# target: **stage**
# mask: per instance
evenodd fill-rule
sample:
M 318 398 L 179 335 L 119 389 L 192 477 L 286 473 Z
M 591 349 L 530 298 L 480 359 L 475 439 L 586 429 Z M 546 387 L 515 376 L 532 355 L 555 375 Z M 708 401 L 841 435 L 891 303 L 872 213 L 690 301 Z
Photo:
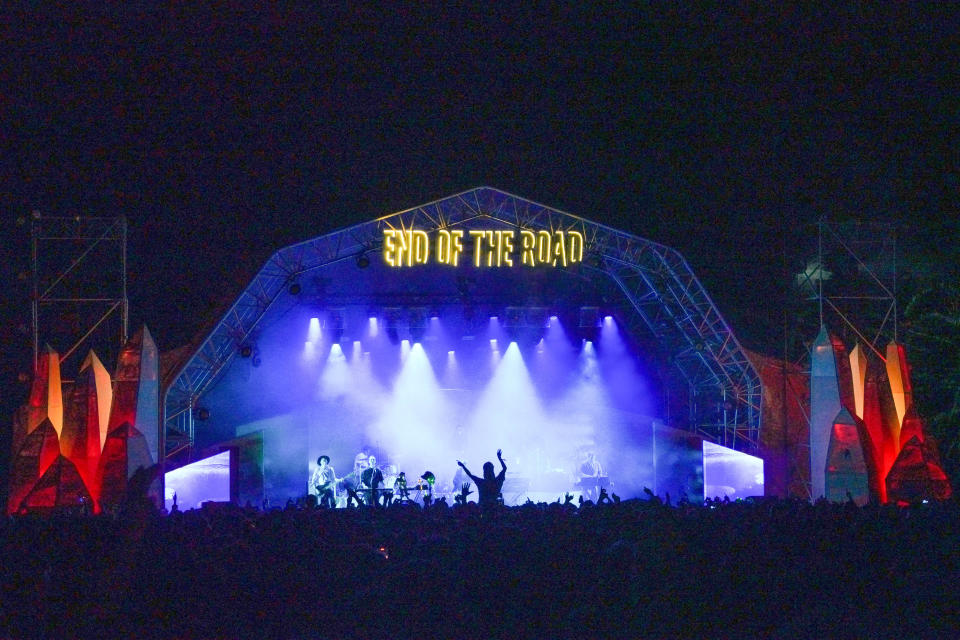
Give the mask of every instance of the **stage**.
M 459 459 L 476 474 L 503 449 L 515 502 L 581 494 L 584 462 L 594 459 L 610 491 L 625 499 L 653 493 L 703 500 L 704 440 L 744 453 L 756 454 L 759 442 L 759 379 L 707 295 L 680 256 L 668 248 L 487 188 L 481 188 L 280 250 L 229 309 L 166 387 L 164 410 L 168 471 L 222 450 L 243 451 L 243 481 L 234 478 L 233 500 L 280 503 L 307 495 L 319 455 L 327 455 L 339 479 L 354 474 L 356 457 L 374 455 L 389 481 L 402 470 L 411 479 L 429 471 L 435 474 L 438 492 L 451 493 Z M 762 482 L 752 482 L 750 491 L 762 493 Z

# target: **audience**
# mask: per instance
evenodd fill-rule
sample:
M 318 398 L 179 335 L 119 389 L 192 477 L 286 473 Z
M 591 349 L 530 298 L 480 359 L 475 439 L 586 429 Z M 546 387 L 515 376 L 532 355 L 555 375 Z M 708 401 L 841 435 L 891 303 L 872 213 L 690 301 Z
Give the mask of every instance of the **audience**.
M 737 501 L 712 499 L 703 504 L 607 497 L 578 504 L 568 494 L 551 503 L 482 507 L 465 499 L 422 506 L 402 499 L 375 508 L 323 509 L 306 500 L 267 510 L 227 505 L 165 514 L 128 509 L 94 516 L 70 512 L 9 517 L 0 521 L 0 638 L 402 638 L 636 638 L 951 637 L 960 623 L 952 595 L 959 581 L 960 509 L 955 501 L 900 507 L 768 499 Z

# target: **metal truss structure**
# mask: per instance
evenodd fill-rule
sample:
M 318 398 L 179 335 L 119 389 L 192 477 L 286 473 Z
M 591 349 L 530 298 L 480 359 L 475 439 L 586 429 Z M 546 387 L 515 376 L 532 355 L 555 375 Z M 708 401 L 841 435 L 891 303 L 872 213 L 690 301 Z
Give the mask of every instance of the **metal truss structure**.
M 795 276 L 796 286 L 811 293 L 809 300 L 817 302 L 819 309 L 819 322 L 830 330 L 862 344 L 884 363 L 887 343 L 897 341 L 897 243 L 895 228 L 888 223 L 855 221 L 847 222 L 831 222 L 824 218 L 818 221 L 817 250 L 815 261 L 810 261 L 803 272 Z M 809 412 L 801 405 L 807 430 L 811 428 Z M 808 498 L 813 499 L 812 483 L 809 479 L 805 483 Z M 803 450 L 809 450 L 810 444 L 808 440 L 797 445 Z M 804 355 L 808 371 L 810 354 L 808 350 Z
M 33 367 L 36 372 L 41 338 L 64 342 L 56 345 L 62 364 L 78 353 L 82 347 L 92 348 L 109 361 L 116 356 L 128 339 L 129 312 L 126 285 L 126 220 L 122 217 L 45 217 L 34 211 L 31 221 L 31 231 Z
M 895 231 L 890 224 L 868 222 L 832 223 L 822 218 L 818 225 L 818 251 L 816 267 L 807 269 L 797 276 L 798 283 L 814 292 L 820 308 L 820 321 L 829 325 L 828 319 L 837 321 L 831 329 L 850 334 L 885 362 L 886 343 L 897 340 L 897 290 L 896 239 Z
M 251 336 L 257 325 L 281 294 L 299 286 L 298 279 L 302 274 L 344 260 L 357 260 L 380 250 L 384 229 L 416 229 L 430 231 L 461 226 L 478 219 L 493 220 L 516 229 L 579 231 L 588 249 L 582 266 L 610 278 L 622 292 L 641 323 L 671 352 L 672 360 L 689 385 L 690 397 L 724 407 L 707 422 L 698 420 L 696 426 L 706 437 L 730 448 L 755 453 L 760 445 L 762 391 L 759 377 L 738 341 L 683 257 L 673 249 L 489 187 L 481 187 L 280 249 L 272 256 L 163 392 L 168 456 L 193 444 L 197 426 L 194 414 L 198 399 Z M 690 415 L 699 414 L 693 400 Z

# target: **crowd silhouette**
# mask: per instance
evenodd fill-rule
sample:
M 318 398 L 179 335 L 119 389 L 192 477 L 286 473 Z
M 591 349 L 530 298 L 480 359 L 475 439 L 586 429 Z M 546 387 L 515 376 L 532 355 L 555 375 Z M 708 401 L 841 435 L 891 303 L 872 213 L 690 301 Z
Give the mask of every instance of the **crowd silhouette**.
M 140 507 L 93 515 L 72 511 L 7 517 L 0 522 L 0 638 L 41 638 L 620 638 L 954 637 L 959 620 L 953 596 L 960 579 L 960 509 L 955 501 L 898 507 L 762 498 L 740 501 L 719 500 L 671 505 L 665 497 L 623 500 L 604 492 L 597 501 L 575 501 L 569 493 L 550 503 L 528 503 L 512 507 L 467 501 L 468 484 L 452 506 L 436 500 L 426 505 L 403 501 L 325 510 L 315 501 L 290 501 L 285 507 L 268 509 L 221 504 L 167 514 Z

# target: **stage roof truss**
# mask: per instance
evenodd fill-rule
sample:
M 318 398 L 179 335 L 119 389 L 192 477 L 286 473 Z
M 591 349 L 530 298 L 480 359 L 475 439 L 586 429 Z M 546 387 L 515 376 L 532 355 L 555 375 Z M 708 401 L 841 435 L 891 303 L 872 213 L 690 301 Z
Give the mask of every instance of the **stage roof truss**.
M 668 342 L 674 361 L 695 394 L 710 393 L 731 399 L 737 406 L 735 424 L 724 424 L 720 433 L 712 434 L 723 445 L 754 453 L 759 443 L 762 392 L 759 378 L 732 332 L 683 257 L 672 248 L 488 187 L 481 187 L 280 249 L 273 255 L 166 388 L 164 414 L 170 430 L 195 436 L 192 407 L 249 338 L 266 312 L 305 273 L 381 249 L 384 229 L 418 229 L 429 231 L 465 226 L 477 219 L 493 220 L 507 227 L 581 232 L 587 249 L 583 266 L 601 271 L 614 281 L 643 323 L 657 339 Z

